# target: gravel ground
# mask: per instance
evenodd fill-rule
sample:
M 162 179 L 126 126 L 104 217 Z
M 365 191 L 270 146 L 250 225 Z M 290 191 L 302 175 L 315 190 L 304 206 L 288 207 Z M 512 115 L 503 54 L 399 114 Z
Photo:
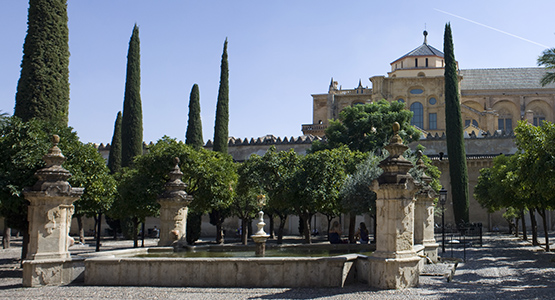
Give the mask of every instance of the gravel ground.
M 384 299 L 541 299 L 555 299 L 555 256 L 518 239 L 505 235 L 484 236 L 484 247 L 467 248 L 466 255 L 467 261 L 459 263 L 452 281 L 448 283 L 445 277 L 437 276 L 420 276 L 420 287 L 403 290 L 374 290 L 363 284 L 350 285 L 344 288 L 320 288 L 316 289 L 298 288 L 181 288 L 156 287 L 100 287 L 73 285 L 56 287 L 22 288 L 21 283 L 22 272 L 19 266 L 20 247 L 15 241 L 15 246 L 9 249 L 0 250 L 0 299 L 184 299 Z M 103 243 L 103 249 L 130 247 L 130 242 L 108 242 Z M 94 251 L 94 246 L 77 245 L 71 248 L 72 253 L 87 252 Z M 463 257 L 463 249 L 455 249 L 453 256 L 458 259 Z M 147 240 L 146 246 L 154 245 L 156 240 Z M 450 258 L 451 254 L 449 247 L 445 256 Z

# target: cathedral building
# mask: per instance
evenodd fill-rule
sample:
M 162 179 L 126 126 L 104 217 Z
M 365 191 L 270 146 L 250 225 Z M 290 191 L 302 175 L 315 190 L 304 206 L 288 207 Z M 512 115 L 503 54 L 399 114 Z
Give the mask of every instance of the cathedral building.
M 542 87 L 540 81 L 546 70 L 542 68 L 532 67 L 528 68 L 467 69 L 459 69 L 459 77 L 461 110 L 465 133 L 465 144 L 469 177 L 470 211 L 470 222 L 482 222 L 485 227 L 493 228 L 507 226 L 500 213 L 490 214 L 479 205 L 473 197 L 473 192 L 481 168 L 491 167 L 493 158 L 500 154 L 514 154 L 517 149 L 514 140 L 513 130 L 519 121 L 523 120 L 540 127 L 544 121 L 555 122 L 555 83 Z M 341 110 L 346 107 L 381 100 L 405 102 L 406 108 L 413 112 L 411 123 L 423 133 L 420 140 L 410 145 L 413 150 L 419 143 L 426 147 L 425 154 L 431 157 L 442 172 L 441 183 L 449 190 L 448 154 L 446 149 L 445 132 L 446 127 L 444 89 L 444 53 L 427 43 L 427 34 L 424 30 L 424 43 L 390 63 L 391 71 L 386 75 L 370 76 L 371 88 L 362 85 L 361 80 L 355 89 L 338 89 L 338 82 L 332 79 L 327 93 L 313 94 L 313 124 L 302 124 L 303 134 L 323 137 L 330 120 L 338 118 Z M 446 209 L 446 222 L 453 222 L 452 209 Z M 549 216 L 549 226 L 553 228 L 555 216 Z

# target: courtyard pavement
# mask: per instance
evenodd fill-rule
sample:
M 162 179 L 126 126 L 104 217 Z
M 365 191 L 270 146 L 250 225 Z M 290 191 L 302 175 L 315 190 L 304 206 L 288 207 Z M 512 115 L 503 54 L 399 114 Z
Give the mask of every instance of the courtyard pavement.
M 508 235 L 485 235 L 483 247 L 466 248 L 466 262 L 459 263 L 452 281 L 448 283 L 444 276 L 421 276 L 419 287 L 402 290 L 374 290 L 363 284 L 350 285 L 344 288 L 211 288 L 169 287 L 116 287 L 73 285 L 55 287 L 23 288 L 21 284 L 22 271 L 19 267 L 20 248 L 17 239 L 12 248 L 0 250 L 0 299 L 177 299 L 385 299 L 555 299 L 555 253 L 546 253 L 539 247 L 533 247 L 529 243 Z M 132 243 L 128 241 L 104 241 L 102 249 L 129 247 Z M 71 253 L 88 252 L 94 251 L 94 245 L 77 245 L 71 248 Z M 455 258 L 463 258 L 463 249 L 454 249 L 453 254 Z M 147 240 L 146 246 L 153 246 L 157 240 Z M 451 257 L 451 251 L 448 247 L 444 257 Z

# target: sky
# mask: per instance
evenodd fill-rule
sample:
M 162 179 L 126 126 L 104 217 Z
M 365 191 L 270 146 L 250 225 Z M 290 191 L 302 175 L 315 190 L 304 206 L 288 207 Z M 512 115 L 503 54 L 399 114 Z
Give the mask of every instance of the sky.
M 370 76 L 387 75 L 390 63 L 423 43 L 423 31 L 428 30 L 428 44 L 442 51 L 444 24 L 451 23 L 456 58 L 461 69 L 520 67 L 536 67 L 536 59 L 546 48 L 555 47 L 555 23 L 553 16 L 555 4 L 552 0 L 538 1 L 490 0 L 472 1 L 372 1 L 284 0 L 280 1 L 216 0 L 199 1 L 187 0 L 98 0 L 92 1 L 68 0 L 70 62 L 70 96 L 69 125 L 75 128 L 82 142 L 111 143 L 116 114 L 122 110 L 128 45 L 134 24 L 139 25 L 141 46 L 141 92 L 143 115 L 144 141 L 155 142 L 165 135 L 183 141 L 187 125 L 189 94 L 194 83 L 199 85 L 204 141 L 212 139 L 224 40 L 228 38 L 229 74 L 230 136 L 251 139 L 271 134 L 282 138 L 302 135 L 301 124 L 312 124 L 312 94 L 326 93 L 332 76 L 345 90 L 355 88 L 361 79 L 363 85 L 371 87 Z M 1 0 L 0 8 L 0 111 L 12 115 L 15 102 L 15 94 L 20 72 L 23 44 L 27 29 L 28 0 Z

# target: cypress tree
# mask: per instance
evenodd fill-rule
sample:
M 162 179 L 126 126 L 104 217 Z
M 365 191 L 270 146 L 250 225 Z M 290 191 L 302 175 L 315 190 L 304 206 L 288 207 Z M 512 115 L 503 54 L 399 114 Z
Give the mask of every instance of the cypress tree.
M 51 121 L 66 126 L 68 121 L 69 95 L 69 61 L 67 0 L 30 0 L 28 14 L 28 29 L 23 48 L 23 57 L 21 67 L 21 74 L 17 87 L 14 115 L 25 121 L 35 118 Z
M 451 29 L 450 25 L 448 22 L 445 27 L 444 40 L 445 74 L 445 110 L 446 128 L 447 150 L 448 154 L 451 188 L 451 194 L 453 205 L 455 221 L 457 225 L 469 221 L 468 179 L 462 120 L 456 60 L 455 60 Z
M 229 73 L 228 67 L 227 44 L 227 38 L 225 39 L 221 63 L 221 71 L 220 82 L 216 113 L 215 122 L 213 151 L 228 153 L 228 134 L 229 112 L 229 83 L 228 79 Z
M 108 167 L 113 175 L 121 170 L 121 161 L 122 157 L 121 150 L 121 130 L 122 116 L 121 111 L 119 111 L 115 122 L 113 135 L 111 143 L 110 151 L 108 161 Z
M 199 88 L 197 84 L 194 84 L 191 91 L 189 105 L 188 124 L 186 132 L 186 144 L 198 149 L 202 148 L 204 144 L 202 131 L 202 127 L 200 111 Z
M 122 144 L 121 149 L 122 154 L 121 167 L 130 167 L 135 156 L 142 154 L 143 146 L 142 105 L 141 106 L 140 85 L 140 50 L 139 29 L 135 23 L 132 35 L 130 39 L 127 60 L 127 68 L 123 110 L 121 133 L 121 140 Z

